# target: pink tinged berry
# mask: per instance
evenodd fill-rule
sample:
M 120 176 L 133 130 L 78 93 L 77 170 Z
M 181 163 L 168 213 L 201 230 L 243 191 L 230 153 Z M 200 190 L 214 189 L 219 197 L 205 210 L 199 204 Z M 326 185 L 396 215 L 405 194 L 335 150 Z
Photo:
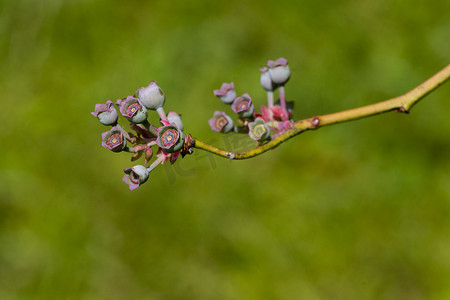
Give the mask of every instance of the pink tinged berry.
M 151 159 L 153 155 L 153 152 L 152 148 L 148 147 L 147 148 L 144 152 L 145 154 L 145 165 L 149 164 L 148 163 Z
M 142 123 L 147 120 L 148 114 L 147 110 L 137 98 L 130 96 L 124 99 L 120 99 L 116 101 L 116 105 L 118 105 L 120 109 L 121 114 L 131 123 L 138 124 Z
M 231 104 L 234 100 L 236 97 L 236 93 L 234 89 L 234 83 L 232 82 L 230 83 L 223 83 L 220 88 L 221 89 L 214 90 L 214 95 L 220 99 L 223 103 L 227 104 Z
M 253 139 L 259 142 L 262 142 L 269 139 L 270 137 L 270 133 L 269 129 L 267 125 L 262 118 L 258 117 L 257 117 L 254 122 L 249 122 L 248 127 L 249 125 L 249 136 Z
M 175 124 L 170 124 L 165 126 L 158 128 L 158 135 L 156 143 L 161 148 L 168 153 L 172 153 L 180 151 L 183 148 L 185 139 L 183 133 L 178 128 Z
M 94 116 L 97 117 L 101 124 L 109 126 L 117 124 L 118 116 L 117 110 L 114 108 L 113 103 L 111 100 L 107 100 L 106 104 L 96 104 L 95 107 L 95 111 L 90 113 Z
M 233 103 L 231 107 L 233 111 L 237 113 L 241 118 L 249 118 L 253 116 L 254 108 L 250 96 L 246 93 L 241 96 L 236 98 Z
M 165 95 L 163 91 L 158 85 L 156 81 L 151 81 L 148 86 L 139 88 L 136 92 L 137 95 L 142 104 L 148 109 L 153 110 L 157 110 L 158 108 L 162 108 L 165 102 Z
M 269 108 L 265 106 L 261 106 L 260 108 L 261 112 L 262 113 L 257 115 L 262 118 L 264 121 L 268 121 L 272 118 L 272 114 Z
M 274 61 L 270 60 L 268 61 L 269 73 L 271 80 L 277 85 L 283 85 L 289 80 L 290 76 L 290 70 L 288 65 L 288 61 L 284 58 L 280 58 Z
M 126 145 L 126 139 L 125 139 L 123 134 L 120 129 L 116 127 L 112 127 L 111 130 L 106 132 L 102 133 L 102 146 L 105 148 L 110 150 L 114 152 L 120 152 L 125 149 Z
M 123 170 L 125 174 L 122 180 L 129 185 L 129 190 L 134 190 L 138 188 L 139 186 L 147 181 L 149 176 L 149 171 L 145 166 L 139 165 L 137 165 L 131 168 L 127 168 Z
M 270 108 L 272 112 L 275 119 L 278 120 L 282 120 L 284 115 L 282 110 L 280 101 L 276 101 L 278 102 L 275 102 L 273 107 Z M 286 110 L 288 119 L 292 117 L 293 113 L 294 103 L 294 101 L 286 101 Z
M 231 132 L 234 128 L 234 124 L 231 118 L 225 114 L 226 113 L 220 111 L 216 111 L 213 116 L 208 122 L 212 130 L 219 132 L 226 133 Z
M 270 108 L 270 109 L 272 113 L 274 119 L 279 121 L 283 119 L 284 115 L 283 111 L 282 110 L 280 105 L 276 105 Z

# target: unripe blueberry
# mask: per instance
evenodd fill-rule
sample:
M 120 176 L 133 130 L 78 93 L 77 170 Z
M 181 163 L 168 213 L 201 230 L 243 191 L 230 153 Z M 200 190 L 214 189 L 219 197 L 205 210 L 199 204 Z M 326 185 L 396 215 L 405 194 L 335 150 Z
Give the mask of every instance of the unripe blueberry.
M 275 61 L 268 60 L 268 64 L 269 70 L 269 74 L 273 82 L 278 85 L 283 85 L 289 80 L 290 76 L 290 70 L 288 65 L 288 61 L 284 58 L 280 58 Z
M 116 105 L 118 105 L 121 113 L 128 121 L 132 123 L 137 124 L 141 123 L 147 120 L 148 114 L 147 109 L 141 103 L 138 99 L 132 96 L 128 96 L 127 98 L 117 100 Z
M 234 89 L 234 83 L 232 82 L 230 83 L 224 83 L 222 84 L 220 89 L 216 90 L 214 90 L 214 95 L 220 99 L 223 103 L 227 104 L 231 104 L 234 100 L 236 97 L 236 93 Z
M 104 125 L 109 125 L 109 126 L 117 124 L 118 116 L 117 110 L 114 108 L 113 103 L 111 100 L 107 100 L 106 104 L 96 104 L 95 107 L 95 111 L 90 113 L 94 116 L 97 117 L 100 122 Z
M 259 117 L 257 117 L 254 122 L 250 122 L 248 123 L 249 131 L 249 136 L 256 141 L 261 142 L 266 140 L 270 138 L 270 133 L 269 129 L 267 125 L 263 119 Z
M 136 92 L 139 99 L 145 107 L 152 110 L 156 110 L 159 108 L 163 107 L 165 100 L 165 95 L 163 91 L 158 85 L 156 81 L 151 81 L 147 87 L 143 87 L 139 88 Z
M 127 168 L 123 170 L 125 174 L 123 178 L 123 181 L 129 185 L 130 190 L 133 190 L 139 187 L 139 186 L 147 181 L 149 176 L 149 171 L 145 166 L 139 165 L 137 165 L 131 168 Z
M 121 130 L 117 127 L 112 127 L 110 131 L 104 132 L 102 134 L 102 146 L 114 152 L 120 152 L 125 149 L 127 143 L 125 138 Z
M 254 108 L 250 96 L 246 93 L 241 96 L 236 98 L 233 103 L 231 107 L 234 112 L 237 113 L 240 118 L 249 118 L 253 116 Z
M 164 152 L 171 153 L 178 152 L 183 148 L 185 140 L 183 132 L 179 130 L 175 124 L 168 124 L 170 125 L 163 126 L 158 128 L 158 134 L 156 142 L 159 147 L 163 149 Z
M 273 91 L 275 90 L 277 86 L 272 80 L 269 73 L 269 68 L 265 66 L 266 67 L 260 68 L 261 73 L 260 82 L 262 87 L 267 91 Z
M 209 124 L 212 130 L 219 132 L 226 133 L 231 132 L 234 128 L 234 124 L 231 118 L 223 112 L 221 111 L 216 111 L 213 116 L 213 118 L 209 119 Z

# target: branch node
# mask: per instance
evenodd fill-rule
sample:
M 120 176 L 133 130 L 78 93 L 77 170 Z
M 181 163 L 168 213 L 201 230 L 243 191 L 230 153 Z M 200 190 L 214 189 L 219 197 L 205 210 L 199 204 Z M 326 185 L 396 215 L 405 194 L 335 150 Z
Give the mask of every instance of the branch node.
M 395 109 L 395 112 L 409 114 L 410 111 L 403 106 L 398 107 L 400 108 Z
M 190 138 L 189 141 L 191 147 L 194 147 L 195 145 L 195 141 L 191 136 L 190 134 L 189 137 Z
M 191 147 L 195 146 L 195 141 L 190 134 L 189 134 L 185 136 L 185 142 L 183 148 L 181 152 L 182 157 L 184 158 L 185 155 L 189 154 L 189 155 L 193 153 L 193 149 Z
M 229 159 L 233 160 L 234 159 L 236 155 L 234 153 L 230 152 L 229 152 L 226 154 Z
M 320 123 L 320 120 L 317 116 L 309 119 L 308 120 L 312 127 L 312 129 L 315 129 L 319 127 Z

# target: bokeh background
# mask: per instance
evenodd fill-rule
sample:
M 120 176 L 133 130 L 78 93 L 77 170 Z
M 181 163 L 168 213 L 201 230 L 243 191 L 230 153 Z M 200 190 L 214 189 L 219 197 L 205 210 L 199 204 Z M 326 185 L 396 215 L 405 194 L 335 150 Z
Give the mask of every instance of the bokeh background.
M 248 146 L 247 140 L 210 131 L 207 121 L 215 110 L 229 110 L 211 94 L 223 82 L 234 82 L 238 93 L 249 92 L 257 106 L 265 102 L 264 90 L 259 86 L 259 67 L 281 56 L 288 58 L 293 75 L 286 88 L 288 98 L 296 101 L 295 118 L 300 119 L 377 102 L 405 93 L 450 63 L 450 2 L 443 0 L 281 1 L 229 1 L 191 0 L 177 1 L 97 0 L 1 0 L 0 5 L 0 122 L 0 299 L 450 299 L 450 84 L 444 85 L 415 106 L 410 115 L 391 113 L 305 133 L 254 159 L 233 162 L 198 151 L 173 166 L 157 167 L 147 183 L 132 193 L 122 181 L 122 169 L 133 165 L 128 154 L 117 154 L 100 147 L 101 133 L 107 129 L 91 116 L 95 104 L 124 97 L 155 79 L 167 94 L 166 109 L 181 112 L 187 133 L 219 146 L 231 145 L 236 151 Z

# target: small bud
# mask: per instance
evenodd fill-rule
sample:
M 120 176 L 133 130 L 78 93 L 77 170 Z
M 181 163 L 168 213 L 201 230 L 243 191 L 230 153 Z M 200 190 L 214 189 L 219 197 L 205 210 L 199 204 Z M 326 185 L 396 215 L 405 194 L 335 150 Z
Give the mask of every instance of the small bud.
M 271 120 L 273 116 L 273 114 L 269 108 L 265 106 L 260 106 L 261 113 L 254 113 L 254 116 L 262 118 L 266 122 Z
M 165 100 L 165 95 L 163 91 L 158 85 L 156 81 L 151 81 L 147 87 L 143 87 L 139 88 L 136 92 L 139 99 L 145 107 L 152 110 L 156 110 L 159 108 L 163 107 Z
M 131 161 L 135 161 L 137 160 L 142 156 L 143 152 L 144 151 L 138 151 L 140 152 L 135 152 L 131 157 Z
M 262 87 L 267 91 L 273 91 L 275 90 L 277 86 L 272 80 L 269 74 L 269 68 L 266 66 L 262 68 L 260 68 L 261 73 L 260 82 Z
M 223 103 L 227 104 L 231 104 L 234 100 L 236 97 L 236 93 L 234 89 L 234 83 L 232 82 L 230 83 L 224 83 L 222 84 L 220 89 L 216 90 L 214 90 L 214 95 L 220 99 Z
M 145 166 L 139 165 L 133 166 L 135 167 L 129 168 L 123 169 L 123 170 L 125 174 L 123 178 L 123 181 L 129 185 L 130 190 L 133 190 L 139 187 L 139 186 L 147 181 L 149 176 L 149 172 L 147 168 Z
M 126 145 L 126 140 L 121 130 L 117 127 L 112 127 L 110 131 L 104 132 L 102 134 L 102 146 L 114 152 L 120 152 L 125 149 Z
M 249 136 L 254 140 L 260 142 L 262 142 L 270 138 L 270 133 L 269 129 L 267 125 L 262 118 L 258 117 L 257 117 L 254 122 L 250 122 L 248 123 L 249 131 Z
M 147 120 L 148 113 L 146 108 L 141 103 L 138 99 L 132 96 L 128 96 L 128 97 L 124 99 L 120 99 L 116 101 L 116 105 L 118 105 L 121 113 L 128 121 L 132 123 L 137 124 L 141 123 Z
M 170 123 L 175 123 L 179 129 L 179 130 L 183 131 L 184 129 L 184 127 L 181 119 L 181 115 L 180 115 L 174 111 L 169 111 L 167 115 L 167 119 L 169 122 Z
M 273 82 L 278 85 L 283 85 L 289 80 L 290 76 L 290 70 L 288 65 L 288 61 L 284 58 L 280 58 L 275 61 L 269 60 L 268 63 L 269 70 L 269 74 Z
M 90 113 L 94 116 L 97 117 L 100 122 L 104 125 L 113 125 L 117 124 L 118 116 L 117 110 L 114 108 L 113 103 L 111 100 L 107 100 L 106 104 L 96 104 L 95 107 L 95 111 Z
M 183 147 L 185 141 L 183 132 L 179 130 L 175 124 L 168 124 L 170 125 L 163 126 L 158 128 L 158 136 L 156 142 L 159 147 L 163 149 L 163 151 L 168 153 L 172 153 L 180 151 Z
M 233 130 L 234 126 L 234 124 L 231 118 L 223 112 L 219 111 L 216 111 L 213 116 L 208 122 L 212 130 L 213 130 L 218 132 L 227 133 Z
M 236 98 L 233 103 L 231 107 L 233 111 L 237 113 L 241 118 L 249 118 L 253 115 L 254 109 L 250 96 L 246 93 L 241 96 Z
M 145 165 L 149 164 L 148 163 L 151 159 L 153 155 L 153 151 L 151 147 L 147 147 L 144 152 L 145 154 Z
M 281 102 L 279 99 L 278 101 L 274 103 L 274 107 L 271 108 L 272 111 L 275 119 L 279 119 L 281 120 L 283 116 L 282 117 L 283 113 L 281 109 Z M 295 104 L 294 101 L 286 101 L 286 110 L 288 119 L 291 119 L 293 114 L 294 104 Z

